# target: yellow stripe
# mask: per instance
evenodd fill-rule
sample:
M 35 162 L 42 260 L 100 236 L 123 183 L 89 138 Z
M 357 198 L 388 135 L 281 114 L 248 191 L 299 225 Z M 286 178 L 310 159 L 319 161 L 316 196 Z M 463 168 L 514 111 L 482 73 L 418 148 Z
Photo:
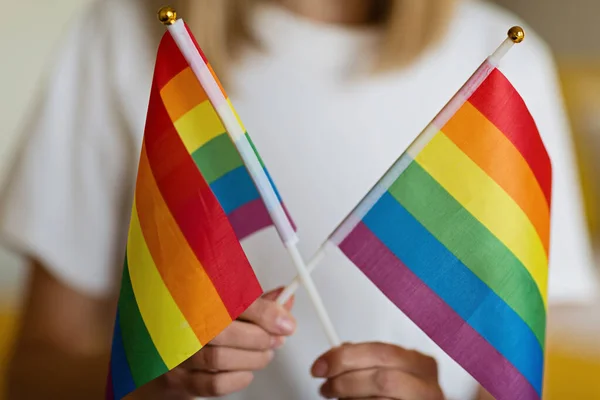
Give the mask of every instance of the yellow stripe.
M 140 312 L 151 337 L 158 351 L 168 368 L 172 369 L 198 351 L 202 346 L 198 339 L 167 289 L 155 265 L 143 236 L 134 199 L 134 204 L 131 221 L 127 251 L 128 262 L 132 285 Z
M 506 192 L 467 156 L 443 133 L 438 133 L 420 153 L 410 155 L 467 210 L 494 234 L 522 263 L 527 269 L 539 288 L 544 304 L 547 304 L 546 293 L 548 270 L 548 262 L 543 245 L 535 229 L 523 211 Z
M 176 121 L 174 125 L 188 152 L 191 154 L 208 142 L 221 134 L 225 133 L 225 129 L 211 103 L 207 100 L 192 109 Z
M 235 109 L 232 104 L 230 99 L 228 97 L 227 101 L 231 109 L 236 117 L 238 121 L 238 122 L 242 128 L 243 131 L 246 132 L 246 129 L 243 123 L 242 122 L 240 117 Z

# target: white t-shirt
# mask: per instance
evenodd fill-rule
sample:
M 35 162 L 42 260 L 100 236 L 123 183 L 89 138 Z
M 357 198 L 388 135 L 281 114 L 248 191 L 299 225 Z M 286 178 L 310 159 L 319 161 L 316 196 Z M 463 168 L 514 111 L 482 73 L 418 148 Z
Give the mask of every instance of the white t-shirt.
M 299 228 L 302 253 L 308 257 L 492 51 L 505 39 L 507 28 L 520 22 L 513 16 L 489 5 L 469 2 L 460 6 L 447 38 L 412 67 L 383 75 L 355 77 L 350 67 L 370 58 L 375 38 L 373 32 L 311 22 L 274 6 L 262 6 L 251 20 L 264 49 L 246 50 L 241 63 L 232 66 L 230 86 L 232 101 L 253 138 Z M 42 261 L 56 277 L 88 295 L 105 296 L 118 286 L 157 43 L 146 28 L 156 20 L 146 21 L 139 7 L 145 2 L 106 0 L 97 3 L 77 20 L 64 42 L 27 139 L 4 197 L 0 227 L 4 238 L 18 249 Z M 588 300 L 595 290 L 591 257 L 584 221 L 573 150 L 552 60 L 546 47 L 527 28 L 527 39 L 508 53 L 500 67 L 522 95 L 538 125 L 553 162 L 554 173 L 550 281 L 550 302 Z M 434 355 L 440 363 L 440 381 L 449 399 L 470 399 L 477 384 L 377 290 L 340 252 L 332 252 L 313 276 L 343 341 L 386 341 Z M 303 290 L 298 293 L 294 313 L 299 322 L 297 331 L 266 370 L 258 373 L 250 388 L 228 399 L 316 399 L 320 382 L 308 376 L 311 363 L 329 346 Z M 284 285 L 296 274 L 273 228 L 246 239 L 244 246 L 265 290 Z M 119 18 L 114 17 L 115 2 L 119 7 Z

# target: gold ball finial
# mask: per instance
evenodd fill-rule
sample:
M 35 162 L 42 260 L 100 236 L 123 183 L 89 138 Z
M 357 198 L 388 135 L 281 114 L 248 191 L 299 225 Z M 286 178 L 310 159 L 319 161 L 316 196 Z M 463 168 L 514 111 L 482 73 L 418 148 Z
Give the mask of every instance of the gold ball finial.
M 513 42 L 517 44 L 520 43 L 524 40 L 525 36 L 525 32 L 524 32 L 523 28 L 522 28 L 518 26 L 513 26 L 508 32 L 508 36 Z
M 177 18 L 177 14 L 175 9 L 169 6 L 163 6 L 158 12 L 158 17 L 159 21 L 165 25 L 171 25 L 175 22 Z

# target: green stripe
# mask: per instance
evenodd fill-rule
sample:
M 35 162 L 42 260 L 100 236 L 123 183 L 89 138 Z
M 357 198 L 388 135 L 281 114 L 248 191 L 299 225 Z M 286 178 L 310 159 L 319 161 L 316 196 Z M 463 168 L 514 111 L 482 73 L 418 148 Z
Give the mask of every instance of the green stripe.
M 167 372 L 168 368 L 163 361 L 154 345 L 140 313 L 134 294 L 128 269 L 127 256 L 125 262 L 121 289 L 118 307 L 119 307 L 121 329 L 122 333 L 123 343 L 133 378 L 137 388 L 146 383 Z
M 250 137 L 248 133 L 246 131 L 245 135 L 253 150 L 260 163 L 262 168 L 265 169 L 265 166 L 261 157 L 256 147 Z
M 214 138 L 198 149 L 192 155 L 192 157 L 207 183 L 210 184 L 227 173 L 244 164 L 235 146 L 230 139 L 226 132 Z
M 543 349 L 545 345 L 545 327 L 546 313 L 540 293 L 530 274 L 509 249 L 503 244 L 459 203 L 416 162 L 412 162 L 408 168 L 390 188 L 388 192 L 410 213 L 439 241 L 485 283 L 517 313 L 533 331 Z

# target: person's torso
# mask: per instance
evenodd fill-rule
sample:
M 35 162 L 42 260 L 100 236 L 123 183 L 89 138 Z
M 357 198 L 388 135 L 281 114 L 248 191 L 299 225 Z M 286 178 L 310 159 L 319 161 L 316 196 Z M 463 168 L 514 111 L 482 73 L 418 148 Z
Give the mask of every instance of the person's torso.
M 483 60 L 504 39 L 505 27 L 502 20 L 490 23 L 473 17 L 492 17 L 494 13 L 480 6 L 462 6 L 451 28 L 454 34 L 408 69 L 379 75 L 353 75 L 351 66 L 372 49 L 373 39 L 369 33 L 355 34 L 311 23 L 274 8 L 262 9 L 255 22 L 265 50 L 247 51 L 242 62 L 232 66 L 226 90 L 265 162 L 298 228 L 301 252 L 307 260 L 317 248 L 475 70 Z M 332 251 L 313 275 L 328 311 L 343 341 L 351 342 L 378 341 L 390 342 L 435 356 L 440 365 L 440 379 L 448 398 L 466 400 L 472 397 L 476 386 L 472 378 L 442 351 L 388 300 L 338 251 Z M 298 331 L 277 354 L 273 363 L 265 370 L 258 373 L 249 389 L 227 398 L 231 400 L 285 399 L 302 400 L 317 398 L 320 382 L 310 377 L 309 369 L 315 358 L 329 348 L 309 300 L 301 288 L 296 297 L 294 314 L 298 321 Z M 151 49 L 138 50 L 122 63 L 122 105 L 135 140 L 141 142 L 145 120 L 155 52 Z M 274 229 L 270 228 L 247 239 L 243 245 L 264 289 L 268 290 L 287 284 L 295 275 L 295 270 Z M 138 69 L 137 73 L 123 72 L 130 68 Z

